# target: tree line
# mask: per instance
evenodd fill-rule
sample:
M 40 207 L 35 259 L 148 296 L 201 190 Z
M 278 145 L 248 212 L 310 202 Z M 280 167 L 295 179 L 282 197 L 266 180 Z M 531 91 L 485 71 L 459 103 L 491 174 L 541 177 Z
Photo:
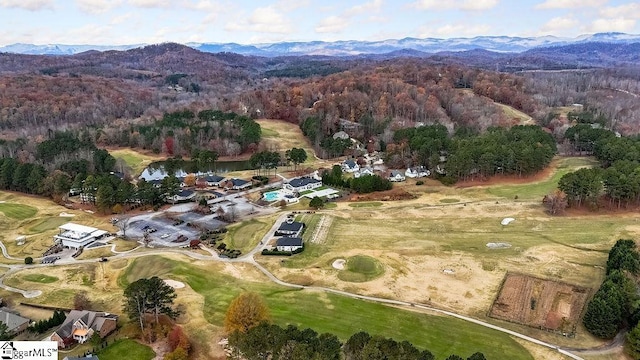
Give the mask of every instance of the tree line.
M 322 182 L 327 185 L 345 188 L 348 188 L 358 193 L 369 193 L 379 191 L 391 190 L 392 186 L 391 182 L 387 179 L 385 179 L 378 175 L 365 175 L 358 178 L 344 178 L 340 165 L 334 165 L 330 171 L 325 170 L 322 174 Z
M 447 183 L 478 177 L 482 178 L 500 174 L 523 176 L 535 173 L 543 169 L 549 164 L 556 152 L 556 143 L 552 136 L 538 126 L 514 126 L 508 129 L 502 128 L 489 128 L 485 134 L 478 134 L 468 128 L 463 128 L 451 137 L 442 124 L 409 129 L 398 130 L 394 135 L 394 143 L 387 145 L 387 156 L 389 165 L 396 167 L 425 166 L 434 173 L 444 175 L 442 180 Z
M 637 286 L 634 279 L 640 269 L 640 256 L 634 241 L 627 239 L 619 239 L 610 251 L 606 266 L 606 277 L 598 290 L 588 304 L 583 319 L 584 326 L 590 333 L 600 338 L 608 339 L 613 338 L 623 326 L 633 329 L 637 328 L 640 317 L 640 305 Z M 634 348 L 636 353 L 640 352 L 640 348 Z M 636 343 L 640 339 L 635 339 Z
M 579 144 L 579 148 L 593 154 L 600 163 L 601 167 L 580 169 L 566 174 L 559 180 L 558 189 L 565 193 L 569 206 L 580 206 L 585 205 L 594 209 L 598 207 L 600 199 L 605 196 L 611 205 L 621 206 L 640 202 L 640 146 L 640 138 L 617 137 L 610 130 L 593 129 L 589 126 L 577 125 L 567 131 L 567 139 Z

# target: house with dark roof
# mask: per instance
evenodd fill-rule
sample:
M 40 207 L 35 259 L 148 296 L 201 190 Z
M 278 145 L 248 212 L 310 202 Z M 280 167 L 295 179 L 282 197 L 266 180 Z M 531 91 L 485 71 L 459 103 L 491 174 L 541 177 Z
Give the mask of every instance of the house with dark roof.
M 278 251 L 291 252 L 298 250 L 303 248 L 303 239 L 299 237 L 280 237 L 276 243 L 276 247 Z
M 304 228 L 304 223 L 292 221 L 291 222 L 287 221 L 282 223 L 279 228 L 275 232 L 274 236 L 282 236 L 295 237 L 299 236 Z
M 241 179 L 235 178 L 231 178 L 233 179 L 228 180 L 225 187 L 228 188 L 235 190 L 241 190 L 249 188 L 252 186 L 252 182 Z
M 299 192 L 310 190 L 320 187 L 323 185 L 321 180 L 318 180 L 314 178 L 308 177 L 301 177 L 299 178 L 295 178 L 289 181 L 285 186 L 286 189 Z
M 77 342 L 81 344 L 89 340 L 96 332 L 102 339 L 115 330 L 118 317 L 118 315 L 100 312 L 72 310 L 67 316 L 63 323 L 51 336 L 51 341 L 58 341 L 58 348 L 65 348 Z
M 16 312 L 5 307 L 0 308 L 0 323 L 6 324 L 8 333 L 14 335 L 18 334 L 26 330 L 30 323 L 30 320 L 21 316 Z
M 351 173 L 358 171 L 360 167 L 359 166 L 354 160 L 345 160 L 341 165 L 342 169 L 346 172 Z
M 212 187 L 214 186 L 218 187 L 222 184 L 225 179 L 225 178 L 220 176 L 214 175 L 208 175 L 200 179 L 206 183 L 206 186 Z
M 196 195 L 195 191 L 189 190 L 181 190 L 174 195 L 170 197 L 169 198 L 170 201 L 174 203 L 179 202 L 192 201 Z

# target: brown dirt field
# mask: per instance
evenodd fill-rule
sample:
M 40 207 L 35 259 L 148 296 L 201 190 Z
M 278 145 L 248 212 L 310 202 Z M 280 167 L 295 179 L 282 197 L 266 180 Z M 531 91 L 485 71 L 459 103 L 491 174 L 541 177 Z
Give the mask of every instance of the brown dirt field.
M 499 294 L 491 308 L 490 316 L 498 319 L 510 321 L 535 327 L 567 332 L 573 332 L 580 318 L 584 306 L 589 295 L 588 289 L 562 282 L 546 280 L 525 275 L 508 273 L 505 279 Z

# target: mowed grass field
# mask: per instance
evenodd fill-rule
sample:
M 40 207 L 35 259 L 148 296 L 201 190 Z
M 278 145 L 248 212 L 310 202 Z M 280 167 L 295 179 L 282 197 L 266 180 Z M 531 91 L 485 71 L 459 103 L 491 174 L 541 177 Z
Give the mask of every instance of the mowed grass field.
M 154 275 L 184 281 L 192 289 L 204 298 L 202 315 L 208 322 L 217 326 L 222 325 L 226 309 L 233 298 L 243 291 L 254 291 L 260 293 L 265 299 L 270 309 L 273 321 L 281 325 L 293 324 L 303 328 L 309 327 L 321 333 L 328 332 L 335 333 L 344 341 L 354 333 L 362 330 L 398 340 L 407 340 L 419 347 L 428 349 L 434 353 L 438 359 L 443 359 L 453 353 L 466 357 L 477 351 L 481 351 L 490 359 L 534 359 L 531 355 L 520 345 L 505 334 L 447 317 L 428 315 L 399 309 L 322 292 L 293 290 L 275 285 L 260 279 L 256 281 L 247 281 L 226 275 L 212 269 L 217 269 L 220 264 L 198 265 L 157 256 L 150 256 L 134 260 L 128 268 L 120 275 L 119 283 L 123 286 L 137 279 Z
M 125 148 L 120 148 L 118 149 L 108 149 L 109 152 L 114 158 L 123 160 L 127 166 L 131 169 L 132 176 L 136 177 L 141 174 L 144 169 L 150 164 L 155 161 L 165 160 L 165 156 L 150 154 L 139 152 L 133 149 Z
M 497 185 L 488 187 L 487 192 L 492 195 L 510 199 L 515 199 L 516 195 L 520 199 L 541 199 L 546 195 L 552 193 L 557 187 L 558 182 L 563 175 L 581 168 L 598 166 L 598 162 L 594 159 L 589 157 L 568 157 L 559 159 L 550 177 L 543 180 L 530 183 L 507 185 Z
M 154 359 L 155 355 L 154 351 L 149 347 L 130 339 L 122 339 L 117 341 L 98 353 L 99 359 L 112 360 L 120 360 L 124 359 L 131 360 L 149 360 Z
M 265 220 L 252 219 L 247 221 L 246 221 L 227 227 L 227 232 L 224 238 L 224 242 L 227 244 L 227 248 L 241 250 L 243 254 L 253 249 L 263 237 L 270 227 L 272 223 Z

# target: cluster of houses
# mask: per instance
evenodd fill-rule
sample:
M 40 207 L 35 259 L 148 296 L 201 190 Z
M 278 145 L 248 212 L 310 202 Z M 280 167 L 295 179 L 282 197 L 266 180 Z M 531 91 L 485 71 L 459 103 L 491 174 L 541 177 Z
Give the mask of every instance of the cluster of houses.
M 372 175 L 376 172 L 385 173 L 382 169 L 376 166 L 376 161 L 370 161 L 367 159 L 364 161 L 368 164 L 361 167 L 356 160 L 348 159 L 341 163 L 342 170 L 347 173 L 353 174 L 354 178 L 358 178 L 362 176 Z M 404 172 L 401 170 L 392 170 L 388 172 L 388 180 L 395 182 L 401 182 L 406 180 L 406 178 L 419 178 L 431 176 L 431 172 L 423 166 L 416 166 L 418 167 L 407 168 Z
M 196 189 L 218 188 L 227 191 L 231 190 L 238 191 L 249 189 L 254 184 L 250 181 L 237 178 L 227 178 L 213 174 L 201 174 L 196 177 L 194 186 L 190 186 L 186 181 L 186 177 L 176 177 L 180 185 L 180 190 L 175 194 L 167 198 L 168 201 L 173 203 L 182 202 L 193 201 L 197 194 Z M 216 191 L 208 191 L 205 195 L 210 198 L 221 197 L 225 194 L 217 191 Z M 162 179 L 147 180 L 152 185 L 159 188 L 162 183 Z

